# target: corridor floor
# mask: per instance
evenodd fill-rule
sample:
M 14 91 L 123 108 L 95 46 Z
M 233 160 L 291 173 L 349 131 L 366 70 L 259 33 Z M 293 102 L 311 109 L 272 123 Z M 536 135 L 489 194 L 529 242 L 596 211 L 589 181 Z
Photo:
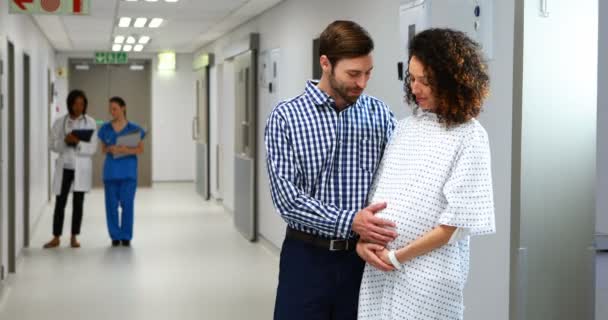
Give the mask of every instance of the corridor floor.
M 16 274 L 9 278 L 0 301 L 0 320 L 56 319 L 65 320 L 122 319 L 211 319 L 215 320 L 230 319 L 271 320 L 278 273 L 278 255 L 267 247 L 246 241 L 234 228 L 231 217 L 217 204 L 203 201 L 194 191 L 193 184 L 158 184 L 149 189 L 139 189 L 136 198 L 134 239 L 130 248 L 122 247 L 113 248 L 107 235 L 102 190 L 96 190 L 86 196 L 80 249 L 69 249 L 69 233 L 71 221 L 71 208 L 67 208 L 61 247 L 49 250 L 41 249 L 44 242 L 51 238 L 52 208 L 48 207 L 34 232 L 31 247 L 25 250 Z

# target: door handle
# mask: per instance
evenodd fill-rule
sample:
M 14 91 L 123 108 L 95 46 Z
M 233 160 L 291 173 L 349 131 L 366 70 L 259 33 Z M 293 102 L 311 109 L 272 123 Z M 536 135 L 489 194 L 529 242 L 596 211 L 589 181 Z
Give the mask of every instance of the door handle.
M 194 117 L 192 120 L 192 137 L 193 141 L 198 141 L 199 137 L 198 122 L 198 117 Z
M 249 131 L 249 123 L 245 121 L 244 120 L 241 124 L 242 138 L 243 147 L 242 152 L 245 155 L 247 155 L 249 150 L 249 135 L 248 137 Z
M 540 16 L 545 17 L 549 17 L 548 4 L 548 0 L 540 0 Z

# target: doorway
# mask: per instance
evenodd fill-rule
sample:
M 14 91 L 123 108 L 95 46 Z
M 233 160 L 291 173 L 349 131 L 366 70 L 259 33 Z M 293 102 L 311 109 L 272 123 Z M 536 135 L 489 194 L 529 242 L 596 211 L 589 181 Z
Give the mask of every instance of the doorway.
M 209 78 L 210 72 L 210 67 L 213 59 L 211 55 L 205 55 L 205 63 L 201 65 L 200 69 L 196 70 L 196 115 L 193 120 L 192 137 L 195 142 L 196 162 L 196 170 L 195 185 L 197 193 L 205 200 L 209 200 L 210 196 L 210 124 L 209 120 L 210 108 L 210 82 Z
M 78 89 L 85 91 L 89 102 L 86 113 L 95 118 L 98 124 L 110 120 L 108 109 L 108 100 L 115 95 L 123 98 L 127 105 L 128 120 L 138 124 L 147 132 L 146 139 L 144 139 L 144 153 L 138 156 L 138 187 L 152 187 L 152 161 L 151 142 L 153 138 L 151 134 L 151 63 L 147 60 L 131 60 L 129 64 L 119 65 L 100 65 L 91 63 L 90 59 L 70 59 L 69 90 Z M 103 163 L 105 156 L 98 151 L 93 158 L 93 187 L 103 187 L 102 175 Z
M 257 54 L 256 50 L 250 50 L 239 55 L 234 58 L 236 87 L 235 94 L 235 132 L 234 195 L 234 222 L 238 230 L 250 241 L 255 241 L 257 237 L 257 224 L 256 201 L 257 190 L 256 173 L 256 166 L 257 148 L 256 144 L 257 130 Z
M 24 53 L 23 58 L 23 115 L 24 119 L 23 124 L 24 154 L 23 165 L 24 163 L 23 181 L 24 185 L 23 194 L 23 241 L 25 248 L 29 247 L 30 239 L 30 159 L 30 137 L 31 116 L 30 103 L 30 56 Z
M 16 172 L 15 168 L 16 160 L 15 143 L 8 143 L 8 226 L 8 272 L 13 273 L 16 271 L 16 197 L 15 191 L 16 185 Z M 7 141 L 11 142 L 15 142 L 15 125 L 16 121 L 15 116 L 16 112 L 15 107 L 15 46 L 9 41 L 7 46 L 8 50 L 8 83 L 8 134 Z

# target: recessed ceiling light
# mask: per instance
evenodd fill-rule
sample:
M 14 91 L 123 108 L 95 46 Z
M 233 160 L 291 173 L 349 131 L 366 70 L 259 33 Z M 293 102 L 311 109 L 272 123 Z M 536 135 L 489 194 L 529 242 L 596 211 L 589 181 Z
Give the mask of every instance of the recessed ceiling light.
M 156 2 L 159 0 L 145 0 L 148 2 Z
M 130 52 L 132 49 L 132 45 L 124 45 L 123 47 L 123 51 L 128 52 Z
M 119 27 L 129 27 L 129 26 L 131 22 L 131 18 L 129 17 L 121 17 L 119 21 Z
M 153 18 L 148 26 L 151 28 L 157 28 L 163 23 L 163 19 L 161 18 Z
M 148 36 L 141 36 L 139 39 L 138 43 L 142 44 L 146 44 L 150 41 L 150 37 Z
M 129 44 L 134 44 L 136 41 L 134 37 L 133 36 L 129 36 L 128 38 L 127 36 L 126 42 Z
M 135 2 L 139 0 L 137 0 L 125 0 L 128 2 Z
M 143 28 L 148 20 L 147 18 L 142 17 L 135 19 L 134 26 L 136 28 Z
M 170 2 L 175 3 L 173 2 L 178 2 L 178 0 L 165 0 L 165 2 Z
M 114 39 L 114 43 L 121 44 L 124 42 L 125 38 L 125 37 L 121 35 L 116 35 Z
M 112 47 L 112 51 L 120 51 L 122 46 L 119 44 L 114 44 Z
M 138 44 L 134 46 L 133 50 L 137 52 L 141 52 L 142 51 L 144 46 L 140 44 Z

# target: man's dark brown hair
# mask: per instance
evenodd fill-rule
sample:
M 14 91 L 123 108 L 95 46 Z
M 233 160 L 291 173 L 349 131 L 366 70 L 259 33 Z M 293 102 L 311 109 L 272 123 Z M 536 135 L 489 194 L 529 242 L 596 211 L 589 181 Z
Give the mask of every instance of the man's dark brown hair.
M 327 26 L 320 36 L 319 52 L 321 56 L 326 55 L 333 67 L 340 59 L 350 58 L 354 58 L 368 55 L 374 48 L 374 43 L 367 31 L 355 22 L 338 20 L 333 22 Z

